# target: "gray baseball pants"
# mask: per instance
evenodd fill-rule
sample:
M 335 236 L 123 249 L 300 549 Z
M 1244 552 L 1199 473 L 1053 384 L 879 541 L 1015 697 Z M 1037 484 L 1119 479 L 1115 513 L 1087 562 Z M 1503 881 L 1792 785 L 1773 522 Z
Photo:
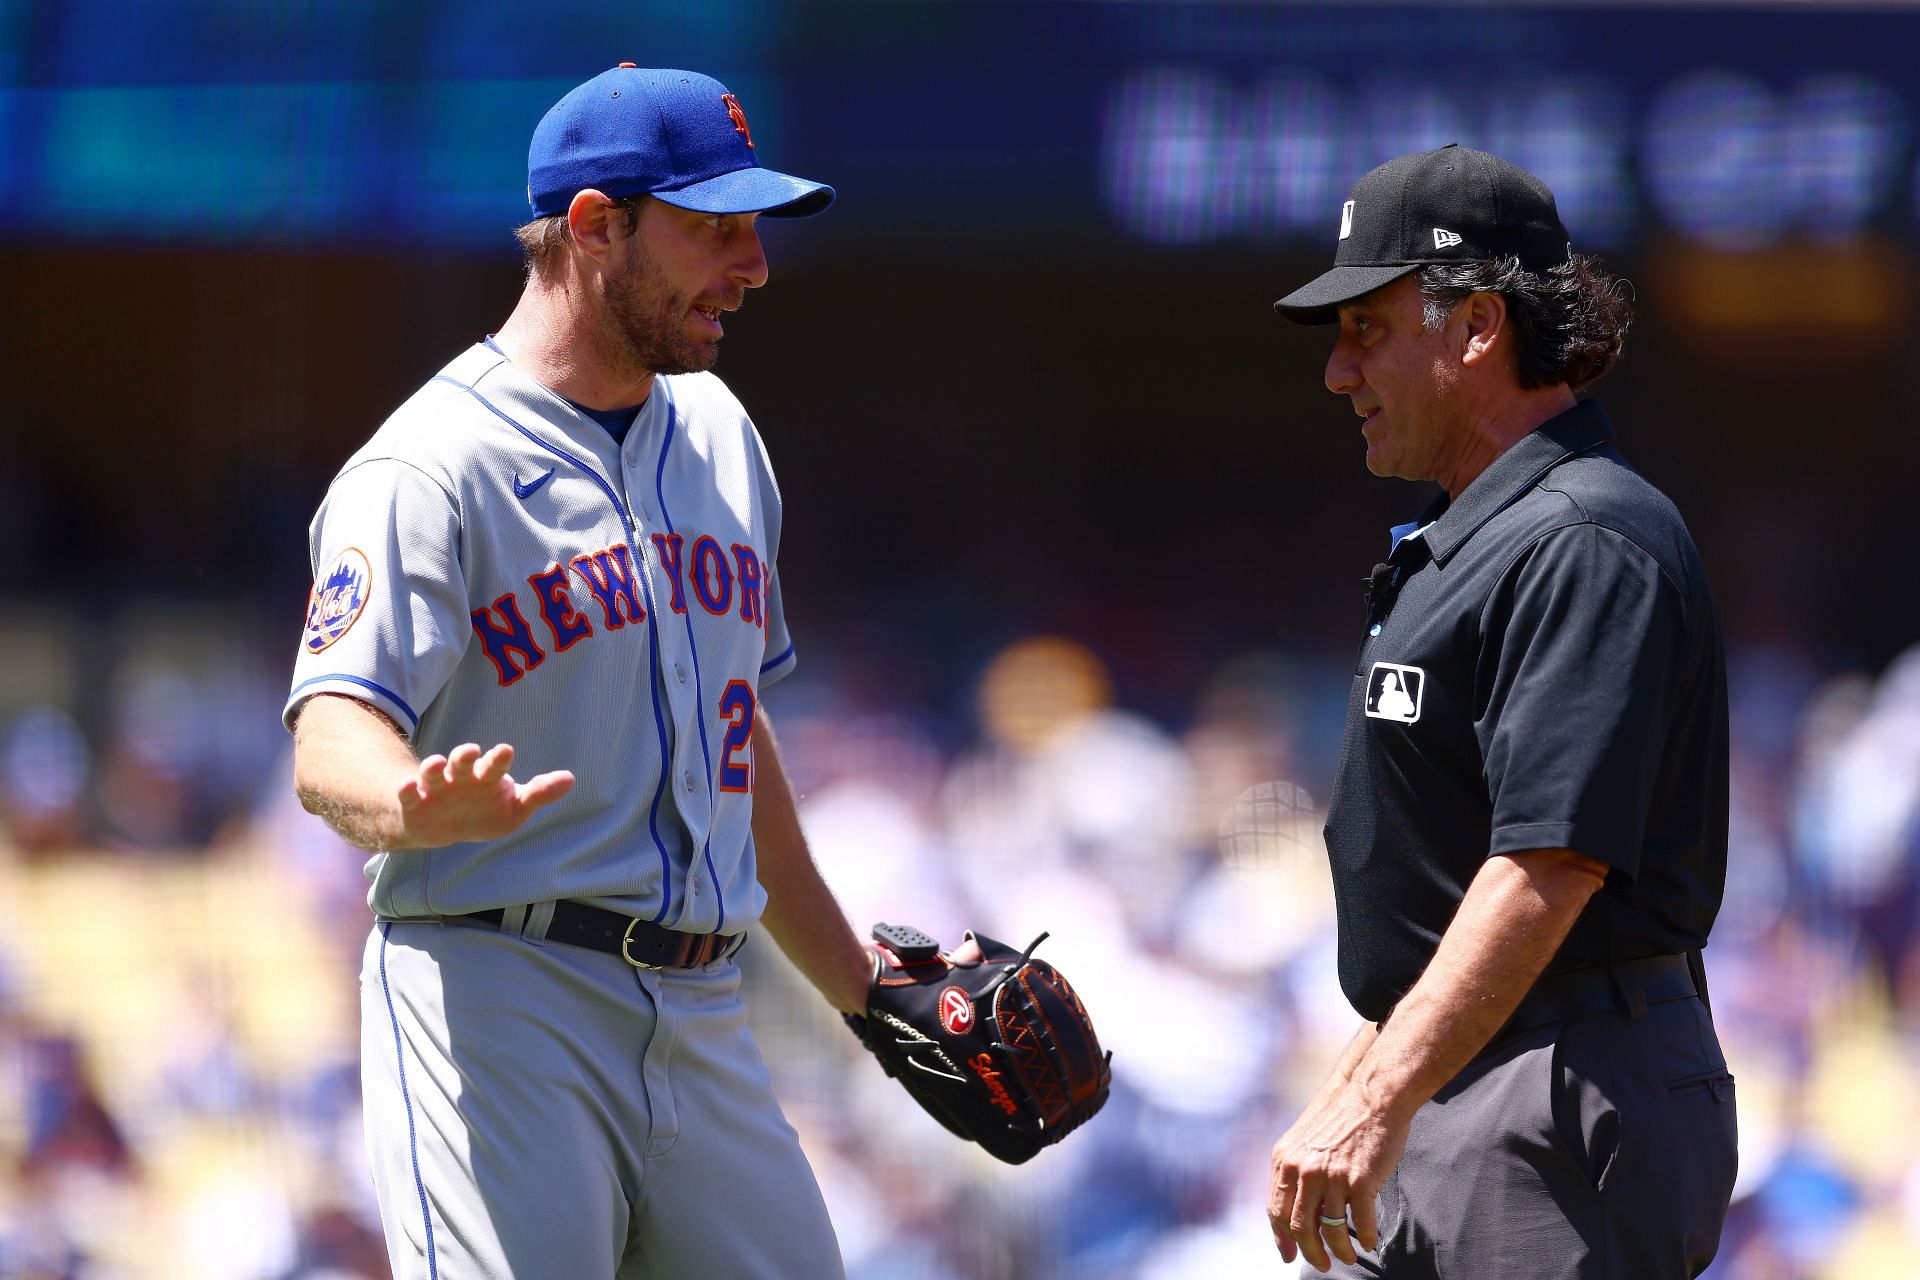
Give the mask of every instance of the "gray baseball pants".
M 1381 1247 L 1349 1268 L 1335 1260 L 1332 1275 L 1353 1280 L 1681 1280 L 1704 1272 L 1717 1250 L 1737 1165 L 1734 1087 L 1707 1008 L 1698 996 L 1649 1005 L 1636 1021 L 1624 1010 L 1610 1010 L 1523 1031 L 1493 1044 L 1415 1115 L 1405 1156 L 1379 1196 Z
M 739 971 L 730 959 L 691 970 L 641 971 L 615 956 L 504 932 L 426 923 L 380 922 L 366 944 L 362 975 L 362 1070 L 367 1145 L 395 1280 L 685 1280 L 843 1280 L 843 1266 L 817 1181 L 774 1097 L 739 994 Z

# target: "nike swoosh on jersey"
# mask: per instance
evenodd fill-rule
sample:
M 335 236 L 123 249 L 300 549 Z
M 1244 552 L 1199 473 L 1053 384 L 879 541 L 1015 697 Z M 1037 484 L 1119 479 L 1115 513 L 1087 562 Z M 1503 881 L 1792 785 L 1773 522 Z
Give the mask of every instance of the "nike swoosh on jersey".
M 549 468 L 546 472 L 529 482 L 523 484 L 516 472 L 513 478 L 513 489 L 518 498 L 524 500 L 529 498 L 541 488 L 554 474 L 555 469 Z

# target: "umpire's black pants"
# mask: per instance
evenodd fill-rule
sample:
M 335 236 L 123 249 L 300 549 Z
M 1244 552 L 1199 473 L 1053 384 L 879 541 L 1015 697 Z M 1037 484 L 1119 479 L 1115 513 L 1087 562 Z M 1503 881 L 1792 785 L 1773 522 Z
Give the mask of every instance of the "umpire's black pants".
M 1350 1267 L 1334 1260 L 1332 1275 L 1393 1280 L 1678 1280 L 1701 1273 L 1716 1253 L 1737 1163 L 1734 1088 L 1706 1005 L 1692 996 L 1647 1007 L 1637 1020 L 1623 1010 L 1602 1012 L 1519 1032 L 1494 1043 L 1415 1115 L 1405 1156 L 1379 1196 L 1380 1249 Z

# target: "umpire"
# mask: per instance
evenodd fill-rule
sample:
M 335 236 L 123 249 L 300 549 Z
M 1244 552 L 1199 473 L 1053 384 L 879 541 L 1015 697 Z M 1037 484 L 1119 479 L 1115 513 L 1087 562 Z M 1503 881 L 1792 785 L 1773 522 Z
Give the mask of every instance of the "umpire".
M 1268 1214 L 1280 1253 L 1342 1276 L 1650 1280 L 1699 1275 L 1715 1254 L 1737 1167 L 1734 1089 L 1710 1016 L 1700 956 L 1722 896 L 1727 852 L 1728 728 L 1721 632 L 1698 553 L 1674 505 L 1623 460 L 1600 404 L 1575 398 L 1618 359 L 1631 317 L 1621 284 L 1572 246 L 1547 187 L 1496 156 L 1451 146 L 1396 158 L 1360 178 L 1343 208 L 1334 268 L 1275 304 L 1288 320 L 1339 326 L 1324 381 L 1358 413 L 1372 474 L 1437 482 L 1443 490 L 1417 520 L 1394 529 L 1390 558 L 1374 569 L 1326 836 L 1337 899 L 1339 980 L 1365 1024 L 1314 1099 L 1273 1148 Z

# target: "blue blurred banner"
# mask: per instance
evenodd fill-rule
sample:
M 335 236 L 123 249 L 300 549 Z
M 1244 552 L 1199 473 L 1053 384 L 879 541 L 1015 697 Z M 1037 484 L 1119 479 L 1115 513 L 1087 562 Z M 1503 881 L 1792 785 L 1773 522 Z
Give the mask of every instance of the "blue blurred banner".
M 1913 50 L 1920 47 L 1920 13 L 1908 8 L 1603 8 L 1083 3 L 780 3 L 770 0 L 619 5 L 557 0 L 539 7 L 350 0 L 321 4 L 0 1 L 0 227 L 72 239 L 499 245 L 524 215 L 524 144 L 538 115 L 567 87 L 620 59 L 709 70 L 738 92 L 775 162 L 840 186 L 839 232 L 913 223 L 937 229 L 1070 227 L 1162 245 L 1323 241 L 1351 179 L 1392 154 L 1454 140 L 1502 152 L 1547 178 L 1577 239 L 1598 250 L 1628 247 L 1660 228 L 1734 250 L 1881 229 L 1910 235 L 1916 223 Z

